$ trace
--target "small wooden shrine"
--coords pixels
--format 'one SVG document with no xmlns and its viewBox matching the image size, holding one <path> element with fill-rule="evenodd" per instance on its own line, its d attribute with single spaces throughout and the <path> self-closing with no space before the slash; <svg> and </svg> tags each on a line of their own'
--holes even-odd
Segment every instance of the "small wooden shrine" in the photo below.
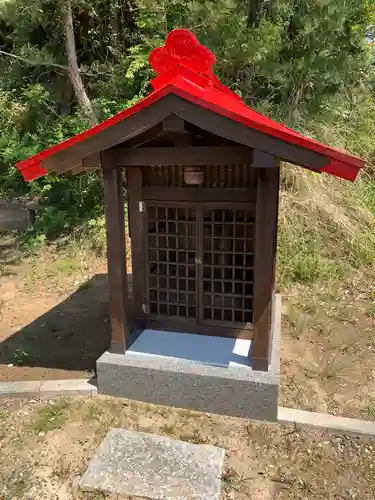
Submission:
<svg viewBox="0 0 375 500">
<path fill-rule="evenodd" d="M 175 30 L 168 37 L 165 47 L 155 49 L 150 56 L 151 65 L 158 75 L 151 83 L 155 90 L 139 103 L 85 132 L 20 163 L 18 167 L 27 181 L 48 173 L 83 172 L 101 169 L 104 177 L 105 207 L 107 229 L 109 294 L 112 336 L 111 352 L 124 353 L 134 339 L 133 333 L 147 329 L 190 333 L 202 335 L 252 339 L 251 364 L 253 370 L 269 370 L 274 316 L 275 270 L 280 164 L 283 160 L 318 173 L 324 172 L 353 181 L 363 166 L 362 160 L 319 143 L 263 116 L 244 104 L 241 98 L 220 82 L 212 71 L 216 57 L 187 30 Z M 124 184 L 127 188 L 132 258 L 132 298 L 128 298 L 126 261 L 124 207 Z"/>
</svg>

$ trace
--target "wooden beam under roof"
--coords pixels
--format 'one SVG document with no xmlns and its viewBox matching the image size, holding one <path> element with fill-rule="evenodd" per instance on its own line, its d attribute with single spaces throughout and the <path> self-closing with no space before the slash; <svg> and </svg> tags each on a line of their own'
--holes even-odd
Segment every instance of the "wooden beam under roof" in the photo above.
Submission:
<svg viewBox="0 0 375 500">
<path fill-rule="evenodd" d="M 251 149 L 243 146 L 203 146 L 199 147 L 187 146 L 185 147 L 163 147 L 141 148 L 118 148 L 112 151 L 113 162 L 118 166 L 125 167 L 137 166 L 170 165 L 178 166 L 193 165 L 223 165 L 243 163 L 251 164 Z"/>
</svg>

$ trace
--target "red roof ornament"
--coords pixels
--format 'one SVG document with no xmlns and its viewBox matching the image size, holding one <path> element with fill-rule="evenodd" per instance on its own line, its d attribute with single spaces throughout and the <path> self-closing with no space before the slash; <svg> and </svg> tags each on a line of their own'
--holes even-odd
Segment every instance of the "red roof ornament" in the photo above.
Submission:
<svg viewBox="0 0 375 500">
<path fill-rule="evenodd" d="M 353 182 L 364 165 L 362 159 L 321 143 L 305 136 L 259 113 L 244 103 L 240 97 L 223 84 L 213 72 L 216 56 L 206 47 L 201 45 L 193 33 L 186 29 L 176 29 L 169 34 L 164 47 L 157 48 L 150 54 L 150 63 L 158 76 L 151 81 L 154 91 L 131 107 L 126 109 L 97 125 L 63 142 L 45 150 L 32 157 L 18 163 L 17 166 L 26 181 L 30 181 L 44 175 L 50 171 L 73 170 L 88 155 L 99 153 L 101 148 L 108 149 L 119 143 L 111 141 L 110 134 L 106 134 L 107 139 L 103 142 L 97 140 L 97 136 L 106 130 L 116 126 L 124 120 L 129 120 L 142 110 L 172 94 L 187 102 L 191 103 L 219 116 L 241 124 L 246 128 L 255 130 L 285 143 L 297 146 L 298 149 L 315 152 L 322 156 L 325 162 L 319 169 L 313 168 L 315 172 L 324 172 Z M 294 162 L 307 168 L 312 166 L 303 162 L 303 155 L 298 154 Z M 133 136 L 142 132 L 143 128 L 138 125 L 132 131 Z M 222 135 L 226 138 L 226 123 L 223 122 Z M 253 143 L 247 144 L 242 139 L 242 143 L 254 147 Z M 70 162 L 65 162 L 68 156 Z M 227 137 L 234 141 L 234 137 Z M 203 122 L 201 128 L 205 129 Z"/>
<path fill-rule="evenodd" d="M 168 36 L 164 47 L 154 49 L 150 55 L 149 60 L 155 72 L 159 75 L 165 74 L 169 78 L 179 73 L 186 74 L 183 68 L 188 68 L 194 72 L 204 76 L 209 79 L 215 88 L 241 101 L 241 97 L 234 93 L 220 81 L 213 71 L 213 67 L 216 62 L 216 57 L 212 51 L 207 47 L 201 44 L 193 33 L 187 29 L 175 29 Z M 151 82 L 155 88 L 158 88 L 159 79 L 155 79 Z"/>
<path fill-rule="evenodd" d="M 169 34 L 164 47 L 157 48 L 153 50 L 149 57 L 150 63 L 157 74 L 163 73 L 180 63 L 196 72 L 204 74 L 208 76 L 211 74 L 213 65 L 216 63 L 216 58 L 212 51 L 201 44 L 193 33 L 186 29 L 176 29 Z"/>
</svg>

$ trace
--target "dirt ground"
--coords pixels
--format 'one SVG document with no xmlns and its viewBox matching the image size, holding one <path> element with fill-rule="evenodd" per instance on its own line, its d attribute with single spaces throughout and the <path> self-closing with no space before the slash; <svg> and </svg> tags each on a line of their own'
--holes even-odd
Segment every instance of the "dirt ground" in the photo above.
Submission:
<svg viewBox="0 0 375 500">
<path fill-rule="evenodd" d="M 105 259 L 97 257 L 92 251 L 71 244 L 67 247 L 48 247 L 37 257 L 24 257 L 20 259 L 0 259 L 0 381 L 53 379 L 85 377 L 94 373 L 95 361 L 109 345 L 108 296 Z M 297 287 L 283 294 L 283 320 L 280 405 L 375 420 L 375 287 L 375 281 L 359 273 L 346 282 L 321 290 L 311 287 Z"/>
<path fill-rule="evenodd" d="M 327 433 L 297 429 L 291 426 L 251 422 L 244 420 L 139 403 L 122 399 L 97 397 L 63 399 L 42 403 L 30 400 L 0 400 L 0 498 L 7 500 L 95 500 L 111 498 L 107 495 L 81 492 L 77 485 L 97 447 L 110 428 L 117 427 L 153 433 L 200 444 L 204 443 L 222 447 L 227 451 L 222 478 L 222 500 L 373 500 L 375 496 L 375 446 L 373 441 L 336 436 Z M 127 500 L 124 496 L 116 500 Z"/>
<path fill-rule="evenodd" d="M 69 252 L 56 247 L 52 247 L 35 257 L 26 257 L 1 264 L 0 260 L 0 381 L 58 379 L 86 377 L 94 372 L 96 359 L 107 349 L 109 341 L 109 322 L 107 281 L 105 260 L 97 257 L 91 252 L 82 253 L 80 248 L 69 247 Z"/>
<path fill-rule="evenodd" d="M 291 290 L 284 295 L 281 361 L 281 382 L 280 405 L 371 420 L 375 420 L 375 334 L 374 279 L 359 272 L 348 280 L 330 290 L 326 289 L 318 290 L 311 288 Z"/>
</svg>

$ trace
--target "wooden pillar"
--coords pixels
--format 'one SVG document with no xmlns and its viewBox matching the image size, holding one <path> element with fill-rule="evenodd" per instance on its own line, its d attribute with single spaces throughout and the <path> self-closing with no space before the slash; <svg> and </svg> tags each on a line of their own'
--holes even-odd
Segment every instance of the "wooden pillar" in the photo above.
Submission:
<svg viewBox="0 0 375 500">
<path fill-rule="evenodd" d="M 127 169 L 128 206 L 129 216 L 129 223 L 131 234 L 132 256 L 132 280 L 134 317 L 138 320 L 144 320 L 145 313 L 143 307 L 145 303 L 145 258 L 144 254 L 147 250 L 144 243 L 144 213 L 145 207 L 143 199 L 142 172 L 141 167 L 131 167 Z"/>
<path fill-rule="evenodd" d="M 104 196 L 106 223 L 107 245 L 108 277 L 110 309 L 111 335 L 111 344 L 110 348 L 111 352 L 120 353 L 125 353 L 127 346 L 127 339 L 129 332 L 128 328 L 127 309 L 127 285 L 126 262 L 126 250 L 123 189 L 121 168 L 115 168 L 112 159 L 110 152 L 106 151 L 101 153 L 101 164 L 103 172 L 104 184 Z"/>
<path fill-rule="evenodd" d="M 268 371 L 271 353 L 273 304 L 275 291 L 275 272 L 279 187 L 279 161 L 277 157 L 263 152 L 254 150 L 253 165 L 255 169 L 257 190 L 256 201 L 256 213 L 254 263 L 253 310 L 253 324 L 254 330 L 252 354 L 252 368 L 256 370 Z"/>
</svg>

